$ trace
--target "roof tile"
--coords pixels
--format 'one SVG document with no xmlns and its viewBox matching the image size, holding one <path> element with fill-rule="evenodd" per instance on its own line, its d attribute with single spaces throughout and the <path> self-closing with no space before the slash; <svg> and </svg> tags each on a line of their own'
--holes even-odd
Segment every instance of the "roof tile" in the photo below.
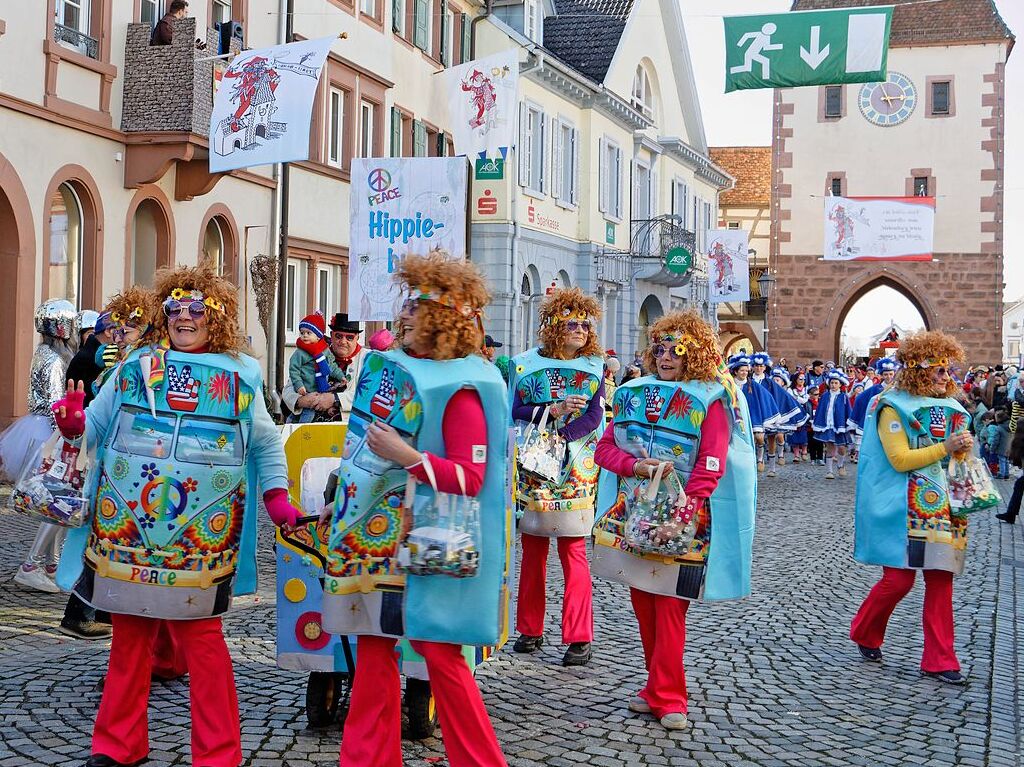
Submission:
<svg viewBox="0 0 1024 767">
<path fill-rule="evenodd" d="M 544 22 L 544 46 L 560 59 L 587 77 L 599 83 L 603 82 L 625 27 L 626 20 L 633 6 L 633 0 L 557 0 L 557 15 L 546 18 Z"/>
<path fill-rule="evenodd" d="M 937 43 L 951 44 L 995 40 L 1014 39 L 1011 32 L 999 14 L 993 0 L 934 0 L 928 3 L 917 0 L 793 0 L 792 10 L 814 10 L 881 5 L 895 5 L 889 43 L 894 46 L 907 46 Z"/>
<path fill-rule="evenodd" d="M 719 198 L 721 206 L 769 206 L 771 197 L 771 146 L 748 146 L 746 147 L 710 147 L 709 152 L 713 162 L 735 178 L 736 183 L 734 189 L 723 192 Z"/>
</svg>

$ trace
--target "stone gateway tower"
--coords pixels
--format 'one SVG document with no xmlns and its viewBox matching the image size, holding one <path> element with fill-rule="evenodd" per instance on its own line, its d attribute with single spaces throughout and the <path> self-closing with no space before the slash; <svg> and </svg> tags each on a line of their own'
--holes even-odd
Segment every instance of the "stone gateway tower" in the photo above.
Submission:
<svg viewBox="0 0 1024 767">
<path fill-rule="evenodd" d="M 991 0 L 940 0 L 928 3 L 893 0 L 794 0 L 792 11 L 871 5 L 895 5 L 890 41 L 887 90 L 895 117 L 872 108 L 871 90 L 879 84 L 826 86 L 776 90 L 773 109 L 771 266 L 777 278 L 768 313 L 768 350 L 791 360 L 838 359 L 842 324 L 849 310 L 868 291 L 884 284 L 904 294 L 919 310 L 928 328 L 952 332 L 963 344 L 971 361 L 1000 361 L 1003 279 L 1004 67 L 1015 40 Z M 823 261 L 823 196 L 830 194 L 845 196 L 935 196 L 934 260 L 930 262 Z"/>
</svg>

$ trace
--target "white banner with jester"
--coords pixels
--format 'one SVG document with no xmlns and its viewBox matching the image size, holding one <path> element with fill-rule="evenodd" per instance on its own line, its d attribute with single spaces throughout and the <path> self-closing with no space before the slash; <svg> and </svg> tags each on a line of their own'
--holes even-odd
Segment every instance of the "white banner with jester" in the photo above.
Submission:
<svg viewBox="0 0 1024 767">
<path fill-rule="evenodd" d="M 826 196 L 824 207 L 824 244 L 823 251 L 825 260 L 883 260 L 928 261 L 932 259 L 935 207 L 935 197 L 848 197 Z"/>
<path fill-rule="evenodd" d="M 209 134 L 210 139 L 209 166 L 212 173 L 260 165 L 308 159 L 310 127 L 316 91 L 325 60 L 336 36 L 303 41 L 239 53 L 223 74 L 215 95 Z"/>
<path fill-rule="evenodd" d="M 505 156 L 501 150 L 513 145 L 516 127 L 518 76 L 519 69 L 518 48 L 472 61 L 445 71 L 443 78 L 455 152 L 471 158 Z"/>
<path fill-rule="evenodd" d="M 463 259 L 467 256 L 467 213 L 468 165 L 465 158 L 353 158 L 351 166 L 349 289 L 348 294 L 349 319 L 365 321 L 392 321 L 397 315 L 402 299 L 392 277 L 398 262 L 407 254 L 423 255 L 433 250 L 444 249 L 452 258 Z"/>
<path fill-rule="evenodd" d="M 707 232 L 707 250 L 709 274 L 709 300 L 713 303 L 750 301 L 750 293 L 748 259 L 748 234 L 745 230 L 715 229 Z"/>
</svg>

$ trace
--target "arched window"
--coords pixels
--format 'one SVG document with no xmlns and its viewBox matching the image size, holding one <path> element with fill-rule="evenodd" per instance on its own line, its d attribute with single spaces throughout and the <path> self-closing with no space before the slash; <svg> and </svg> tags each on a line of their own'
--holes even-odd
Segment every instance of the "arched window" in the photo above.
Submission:
<svg viewBox="0 0 1024 767">
<path fill-rule="evenodd" d="M 171 263 L 169 224 L 164 208 L 154 198 L 143 199 L 136 209 L 132 221 L 132 240 L 131 283 L 146 286 L 151 286 L 156 270 Z"/>
<path fill-rule="evenodd" d="M 72 185 L 66 182 L 60 184 L 50 200 L 49 219 L 49 250 L 46 263 L 48 268 L 47 291 L 46 299 L 63 298 L 82 308 L 82 270 L 84 234 L 83 227 L 84 214 L 80 198 Z"/>
<path fill-rule="evenodd" d="M 650 78 L 643 64 L 637 66 L 632 89 L 631 105 L 650 119 L 654 120 L 655 114 L 654 96 Z"/>
<path fill-rule="evenodd" d="M 203 252 L 204 257 L 215 267 L 218 273 L 223 274 L 225 259 L 225 238 L 221 222 L 215 215 L 208 222 L 204 231 Z"/>
</svg>

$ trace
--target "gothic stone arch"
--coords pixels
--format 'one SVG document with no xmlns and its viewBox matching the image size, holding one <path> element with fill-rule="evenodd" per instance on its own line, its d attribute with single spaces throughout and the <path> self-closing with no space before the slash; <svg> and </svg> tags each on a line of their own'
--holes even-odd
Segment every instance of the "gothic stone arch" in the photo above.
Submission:
<svg viewBox="0 0 1024 767">
<path fill-rule="evenodd" d="M 993 361 L 1000 359 L 1001 296 L 995 294 L 993 285 L 1000 266 L 994 256 L 987 254 L 942 253 L 932 262 L 823 261 L 811 256 L 774 255 L 777 284 L 769 306 L 769 352 L 776 358 L 783 356 L 798 364 L 815 358 L 834 359 L 838 349 L 843 319 L 856 300 L 874 287 L 886 285 L 902 293 L 919 309 L 927 328 L 941 330 L 956 336 L 963 345 L 971 362 Z"/>
</svg>

